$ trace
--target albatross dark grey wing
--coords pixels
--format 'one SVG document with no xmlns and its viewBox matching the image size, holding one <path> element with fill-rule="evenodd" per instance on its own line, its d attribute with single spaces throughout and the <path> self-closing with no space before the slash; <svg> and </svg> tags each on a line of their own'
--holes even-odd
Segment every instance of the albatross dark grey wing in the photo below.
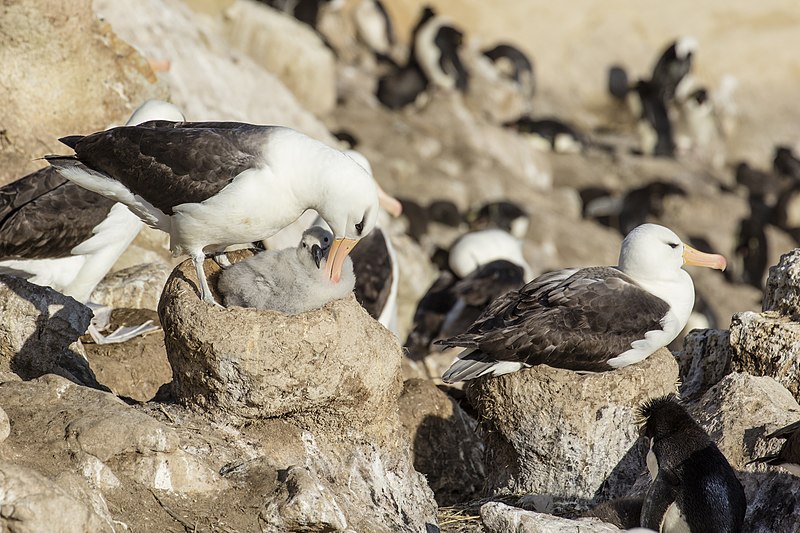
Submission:
<svg viewBox="0 0 800 533">
<path fill-rule="evenodd" d="M 186 203 L 199 203 L 218 193 L 243 171 L 261 164 L 261 151 L 273 128 L 233 122 L 185 122 L 153 121 L 137 126 L 123 126 L 81 137 L 77 136 L 66 137 L 61 140 L 76 151 L 73 158 L 93 171 L 109 176 L 168 215 L 172 215 L 174 206 Z M 58 156 L 47 156 L 48 160 L 66 159 Z"/>
<path fill-rule="evenodd" d="M 94 228 L 106 218 L 114 202 L 100 195 L 84 189 L 62 177 L 53 167 L 47 167 L 0 188 L 0 259 L 51 259 L 69 256 L 72 249 L 92 236 Z"/>
<path fill-rule="evenodd" d="M 518 291 L 512 291 L 496 299 L 465 333 L 440 342 L 448 346 L 458 346 L 474 350 L 474 357 L 487 361 L 507 361 L 530 365 L 541 364 L 576 370 L 598 371 L 612 369 L 606 362 L 631 348 L 631 343 L 644 337 L 648 331 L 662 329 L 662 320 L 669 310 L 669 305 L 663 300 L 646 291 L 627 275 L 612 267 L 594 267 L 577 270 L 561 271 L 541 276 Z"/>
</svg>

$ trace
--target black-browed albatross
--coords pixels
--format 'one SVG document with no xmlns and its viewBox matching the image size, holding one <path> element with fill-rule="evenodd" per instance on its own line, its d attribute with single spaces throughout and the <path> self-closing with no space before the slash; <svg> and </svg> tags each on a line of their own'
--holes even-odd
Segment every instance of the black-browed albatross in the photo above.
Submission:
<svg viewBox="0 0 800 533">
<path fill-rule="evenodd" d="M 725 257 L 700 252 L 686 245 L 670 229 L 654 224 L 644 224 L 631 231 L 622 242 L 618 266 L 560 270 L 542 275 L 520 289 L 496 299 L 465 333 L 441 342 L 446 346 L 466 348 L 442 377 L 448 383 L 472 379 L 485 375 L 500 375 L 538 364 L 582 371 L 603 371 L 622 367 L 639 362 L 670 342 L 680 333 L 689 317 L 694 301 L 694 287 L 689 274 L 682 269 L 683 264 L 725 269 Z"/>
<path fill-rule="evenodd" d="M 119 127 L 85 136 L 66 137 L 60 140 L 75 150 L 75 156 L 47 156 L 48 161 L 65 177 L 86 188 L 125 204 L 146 223 L 170 234 L 170 247 L 174 255 L 188 254 L 192 258 L 200 284 L 201 298 L 215 304 L 202 266 L 206 253 L 219 253 L 227 246 L 252 242 L 266 238 L 288 225 L 308 209 L 315 209 L 331 228 L 334 236 L 326 271 L 330 279 L 338 283 L 344 260 L 358 241 L 373 229 L 378 213 L 378 194 L 374 181 L 364 169 L 343 153 L 287 127 L 254 125 L 234 122 L 214 122 L 180 123 L 161 121 L 137 127 Z"/>
<path fill-rule="evenodd" d="M 96 315 L 89 332 L 97 343 L 121 342 L 154 328 L 146 324 L 141 327 L 121 328 L 109 336 L 100 335 L 101 326 L 97 319 L 105 315 L 97 312 L 103 307 L 89 302 L 92 291 L 109 271 L 141 229 L 141 221 L 123 205 L 81 187 L 64 178 L 52 167 L 46 167 L 19 179 L 0 188 L 0 272 L 24 278 L 37 285 L 47 286 L 90 306 Z M 170 103 L 157 100 L 146 100 L 131 116 L 126 124 L 133 125 L 156 119 L 184 120 L 179 109 Z"/>
</svg>

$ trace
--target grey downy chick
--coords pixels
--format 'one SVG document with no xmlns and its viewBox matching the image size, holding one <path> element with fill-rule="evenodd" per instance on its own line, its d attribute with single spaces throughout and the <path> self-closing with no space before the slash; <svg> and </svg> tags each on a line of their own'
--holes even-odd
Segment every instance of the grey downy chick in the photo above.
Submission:
<svg viewBox="0 0 800 533">
<path fill-rule="evenodd" d="M 326 276 L 326 266 L 328 251 L 333 240 L 332 234 L 324 228 L 315 226 L 305 230 L 298 247 L 265 251 L 225 269 L 220 275 L 218 288 L 226 307 L 236 306 L 278 311 L 286 314 L 293 315 L 319 308 L 333 300 L 343 298 L 353 291 L 355 280 L 352 261 L 349 257 L 345 260 L 340 281 L 336 284 Z"/>
</svg>

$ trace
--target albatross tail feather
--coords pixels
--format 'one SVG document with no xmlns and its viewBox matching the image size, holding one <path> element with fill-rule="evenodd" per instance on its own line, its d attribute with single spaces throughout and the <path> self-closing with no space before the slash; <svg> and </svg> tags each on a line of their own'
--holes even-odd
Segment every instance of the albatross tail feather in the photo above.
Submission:
<svg viewBox="0 0 800 533">
<path fill-rule="evenodd" d="M 497 376 L 517 371 L 526 366 L 522 363 L 509 361 L 498 361 L 477 350 L 469 349 L 463 352 L 459 357 L 442 376 L 443 381 L 447 383 L 454 383 L 460 381 L 466 381 L 486 375 L 492 375 Z"/>
</svg>

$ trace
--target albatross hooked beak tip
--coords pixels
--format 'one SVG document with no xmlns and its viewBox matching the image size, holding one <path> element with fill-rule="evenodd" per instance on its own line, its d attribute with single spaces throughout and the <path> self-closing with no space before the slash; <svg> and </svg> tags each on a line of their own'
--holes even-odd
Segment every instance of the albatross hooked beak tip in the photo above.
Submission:
<svg viewBox="0 0 800 533">
<path fill-rule="evenodd" d="M 683 258 L 684 264 L 694 266 L 701 266 L 716 269 L 723 271 L 727 268 L 727 262 L 724 256 L 717 254 L 713 254 L 701 252 L 685 244 L 684 245 Z"/>
<path fill-rule="evenodd" d="M 333 283 L 338 283 L 341 278 L 341 270 L 346 258 L 359 241 L 355 239 L 341 238 L 333 241 L 328 254 L 328 258 L 326 266 L 326 274 Z"/>
</svg>

